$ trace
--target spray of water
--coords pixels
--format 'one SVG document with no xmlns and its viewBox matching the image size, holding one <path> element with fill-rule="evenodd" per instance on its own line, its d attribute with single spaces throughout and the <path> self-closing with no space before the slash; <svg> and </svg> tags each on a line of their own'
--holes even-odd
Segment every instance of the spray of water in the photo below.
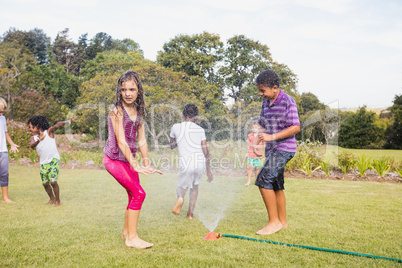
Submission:
<svg viewBox="0 0 402 268">
<path fill-rule="evenodd" d="M 238 178 L 228 177 L 219 177 L 214 179 L 213 183 L 205 183 L 205 182 L 200 185 L 200 192 L 198 201 L 195 209 L 195 213 L 203 224 L 210 232 L 214 231 L 217 227 L 220 221 L 225 217 L 225 213 L 232 202 L 238 188 L 242 186 L 242 181 L 237 182 Z"/>
</svg>

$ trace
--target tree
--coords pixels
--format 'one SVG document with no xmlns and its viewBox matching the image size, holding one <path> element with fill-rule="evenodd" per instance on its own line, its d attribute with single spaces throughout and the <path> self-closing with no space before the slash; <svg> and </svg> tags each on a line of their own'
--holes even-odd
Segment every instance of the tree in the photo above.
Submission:
<svg viewBox="0 0 402 268">
<path fill-rule="evenodd" d="M 36 61 L 31 54 L 23 53 L 23 48 L 17 44 L 13 42 L 1 42 L 0 45 L 0 93 L 5 93 L 7 96 L 7 102 L 11 104 L 16 96 L 17 96 L 21 93 L 21 89 L 14 87 L 16 83 L 28 67 L 36 65 Z"/>
<path fill-rule="evenodd" d="M 301 101 L 301 106 L 303 110 L 299 112 L 302 114 L 309 113 L 307 112 L 325 109 L 325 105 L 318 100 L 317 96 L 310 92 L 306 92 L 308 93 L 302 93 L 300 97 Z"/>
<path fill-rule="evenodd" d="M 361 149 L 373 147 L 378 147 L 377 143 L 378 141 L 380 130 L 375 124 L 375 113 L 367 111 L 365 105 L 357 111 L 349 116 L 345 121 L 341 123 L 340 127 L 339 136 L 339 145 L 342 147 L 358 149 Z"/>
<path fill-rule="evenodd" d="M 78 73 L 82 66 L 84 53 L 83 49 L 78 45 L 69 39 L 68 33 L 70 29 L 66 28 L 57 35 L 53 45 L 53 50 L 55 57 L 55 59 L 59 64 L 64 66 L 66 72 L 69 73 L 71 72 Z"/>
<path fill-rule="evenodd" d="M 151 134 L 153 142 L 152 143 L 158 147 L 158 139 L 166 133 L 166 128 L 161 126 L 169 122 L 164 116 L 168 110 L 173 110 L 166 105 L 177 106 L 177 101 L 189 101 L 190 90 L 182 87 L 184 82 L 181 75 L 167 69 L 157 64 L 143 58 L 142 54 L 136 51 L 131 51 L 126 54 L 119 52 L 111 52 L 99 53 L 96 58 L 88 63 L 82 72 L 84 77 L 87 77 L 87 81 L 83 83 L 80 89 L 81 93 L 78 104 L 78 108 L 81 114 L 79 123 L 83 127 L 82 131 L 89 130 L 98 134 L 103 138 L 105 126 L 104 118 L 106 118 L 110 107 L 115 101 L 115 88 L 118 77 L 124 72 L 131 69 L 137 71 L 142 79 L 148 111 L 153 111 L 146 119 L 147 125 L 147 131 Z M 156 117 L 159 120 L 152 122 Z"/>
<path fill-rule="evenodd" d="M 334 141 L 337 136 L 339 129 L 339 124 L 340 120 L 339 111 L 336 109 L 329 109 L 327 106 L 325 109 L 317 110 L 311 110 L 306 113 L 300 115 L 301 130 L 300 135 L 302 140 L 318 141 L 323 143 L 337 145 L 338 143 Z"/>
<path fill-rule="evenodd" d="M 90 60 L 95 59 L 98 53 L 99 53 L 110 50 L 113 48 L 113 38 L 109 35 L 108 34 L 103 32 L 99 32 L 91 39 L 85 51 L 86 55 L 86 59 Z"/>
<path fill-rule="evenodd" d="M 226 48 L 224 52 L 223 65 L 219 70 L 219 72 L 223 77 L 225 86 L 230 91 L 229 96 L 235 100 L 244 99 L 243 93 L 245 87 L 252 85 L 255 78 L 261 71 L 272 67 L 272 58 L 268 46 L 262 44 L 258 42 L 247 38 L 243 35 L 238 35 L 227 40 Z"/>
<path fill-rule="evenodd" d="M 215 97 L 219 89 L 215 86 L 207 83 L 200 77 L 191 77 L 191 79 L 183 79 L 184 73 L 172 71 L 154 62 L 147 60 L 137 51 L 131 51 L 126 54 L 111 51 L 98 54 L 96 58 L 88 63 L 82 71 L 83 78 L 87 81 L 82 84 L 80 90 L 81 94 L 77 106 L 80 111 L 79 123 L 83 132 L 90 130 L 104 137 L 105 119 L 111 106 L 115 101 L 115 88 L 118 77 L 124 72 L 131 69 L 138 72 L 143 83 L 146 104 L 148 112 L 146 119 L 146 130 L 152 145 L 157 150 L 161 143 L 167 145 L 169 140 L 168 133 L 171 126 L 181 120 L 181 112 L 186 103 L 194 103 L 199 107 L 201 119 L 205 121 L 211 120 L 224 111 L 224 105 Z"/>
<path fill-rule="evenodd" d="M 119 73 L 121 74 L 134 66 L 139 66 L 144 60 L 144 56 L 139 52 L 135 51 L 131 51 L 127 53 L 116 52 L 112 51 L 106 51 L 108 52 L 99 53 L 95 59 L 88 61 L 84 68 L 82 69 L 80 73 L 83 80 L 87 81 L 95 77 L 98 73 L 115 74 Z"/>
<path fill-rule="evenodd" d="M 402 149 L 402 94 L 400 95 L 396 95 L 394 98 L 393 104 L 389 109 L 392 115 L 394 121 L 393 124 L 386 129 L 385 134 L 386 142 L 384 147 L 387 149 Z"/>
<path fill-rule="evenodd" d="M 129 52 L 130 51 L 136 51 L 142 54 L 143 56 L 143 52 L 140 48 L 140 45 L 132 39 L 126 38 L 122 40 L 117 39 L 113 40 L 112 47 L 111 51 L 112 50 L 119 51 L 125 53 Z"/>
<path fill-rule="evenodd" d="M 15 28 L 10 28 L 4 35 L 3 42 L 17 43 L 21 47 L 25 48 L 24 53 L 30 52 L 37 60 L 39 64 L 44 64 L 47 60 L 47 50 L 50 43 L 50 38 L 44 33 L 42 29 L 35 28 L 27 32 L 25 31 L 18 30 Z"/>
<path fill-rule="evenodd" d="M 45 95 L 55 99 L 62 104 L 70 108 L 74 107 L 76 103 L 76 99 L 80 96 L 79 87 L 80 83 L 79 78 L 72 74 L 65 71 L 64 67 L 53 60 L 51 60 L 48 64 L 44 65 L 40 65 L 34 66 L 30 69 L 29 73 L 31 77 L 20 84 L 26 88 L 30 90 L 36 90 Z"/>
<path fill-rule="evenodd" d="M 67 113 L 69 109 L 65 106 L 61 105 L 58 101 L 53 98 L 49 98 L 41 93 L 32 91 L 24 91 L 21 96 L 16 97 L 11 113 L 12 117 L 24 122 L 27 122 L 29 118 L 35 115 L 42 115 L 46 117 L 51 122 L 56 123 L 57 121 L 61 121 L 66 118 Z"/>
<path fill-rule="evenodd" d="M 163 66 L 171 69 L 177 72 L 183 72 L 190 76 L 194 76 L 203 77 L 207 83 L 214 83 L 218 81 L 218 78 L 216 72 L 216 65 L 222 58 L 223 44 L 220 40 L 219 35 L 203 32 L 202 34 L 188 35 L 179 35 L 163 45 L 163 50 L 158 52 L 157 58 L 157 62 Z"/>
<path fill-rule="evenodd" d="M 280 78 L 280 87 L 284 92 L 288 94 L 295 100 L 298 105 L 298 109 L 300 110 L 300 108 L 301 108 L 299 104 L 301 101 L 300 96 L 297 90 L 296 91 L 298 79 L 297 76 L 287 65 L 276 62 L 273 62 L 272 67 L 273 70 L 277 72 L 277 73 Z"/>
</svg>

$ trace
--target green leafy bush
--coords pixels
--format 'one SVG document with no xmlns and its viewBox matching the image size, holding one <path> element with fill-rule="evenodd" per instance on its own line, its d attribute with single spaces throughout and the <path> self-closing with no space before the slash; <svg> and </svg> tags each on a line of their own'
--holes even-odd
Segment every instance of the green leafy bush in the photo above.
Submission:
<svg viewBox="0 0 402 268">
<path fill-rule="evenodd" d="M 67 165 L 68 165 L 68 164 L 70 161 L 71 159 L 72 161 L 73 157 L 70 153 L 65 152 L 61 152 L 63 153 L 60 153 L 61 162 Z"/>
<path fill-rule="evenodd" d="M 31 161 L 31 163 L 35 165 L 36 164 L 36 160 L 38 156 L 38 155 L 35 149 L 30 149 L 32 150 L 27 150 L 28 156 Z"/>
<path fill-rule="evenodd" d="M 366 171 L 366 170 L 371 168 L 371 157 L 368 157 L 364 154 L 357 158 L 356 165 L 359 171 L 361 177 L 363 177 Z"/>
<path fill-rule="evenodd" d="M 310 174 L 315 171 L 313 170 L 315 169 L 321 165 L 322 156 L 323 155 L 318 152 L 314 146 L 315 146 L 315 144 L 302 142 L 298 144 L 297 151 L 294 157 L 288 162 L 287 166 L 287 170 L 299 170 L 303 172 L 309 172 Z"/>
<path fill-rule="evenodd" d="M 402 178 L 402 169 L 400 169 L 396 168 L 395 171 L 399 176 L 400 177 Z"/>
<path fill-rule="evenodd" d="M 15 160 L 18 165 L 20 161 L 21 157 L 22 159 L 22 154 L 20 149 L 20 152 L 9 152 L 9 156 L 10 158 Z"/>
<path fill-rule="evenodd" d="M 328 158 L 323 158 L 321 161 L 320 165 L 322 170 L 323 170 L 326 175 L 329 175 L 331 173 L 332 169 L 331 162 L 331 158 L 327 157 Z"/>
<path fill-rule="evenodd" d="M 305 155 L 305 158 L 302 165 L 298 170 L 299 170 L 306 174 L 306 175 L 310 175 L 317 170 L 321 168 L 320 166 L 314 168 L 313 165 L 311 157 L 309 155 Z"/>
<path fill-rule="evenodd" d="M 294 157 L 289 161 L 288 162 L 286 165 L 285 170 L 288 171 L 294 171 L 296 168 L 296 162 L 297 158 L 295 154 L 295 157 Z"/>
<path fill-rule="evenodd" d="M 356 157 L 351 153 L 350 152 L 342 151 L 338 156 L 338 164 L 341 170 L 344 175 L 350 171 L 350 169 L 354 168 L 356 161 Z"/>
<path fill-rule="evenodd" d="M 20 156 L 16 155 L 11 155 L 12 158 L 25 158 L 29 156 L 29 154 L 28 150 L 31 150 L 30 143 L 31 134 L 28 131 L 28 126 L 24 123 L 19 122 L 11 120 L 7 120 L 7 131 L 13 141 L 16 145 L 19 145 Z M 8 146 L 10 145 L 7 142 Z"/>
<path fill-rule="evenodd" d="M 378 175 L 379 176 L 384 178 L 389 171 L 391 167 L 391 166 L 389 163 L 389 158 L 387 157 L 382 157 L 378 160 L 373 160 L 372 165 L 372 167 Z"/>
<path fill-rule="evenodd" d="M 89 159 L 90 161 L 90 158 L 88 152 L 84 151 L 78 151 L 74 153 L 74 159 L 78 161 L 80 165 L 84 165 Z"/>
</svg>

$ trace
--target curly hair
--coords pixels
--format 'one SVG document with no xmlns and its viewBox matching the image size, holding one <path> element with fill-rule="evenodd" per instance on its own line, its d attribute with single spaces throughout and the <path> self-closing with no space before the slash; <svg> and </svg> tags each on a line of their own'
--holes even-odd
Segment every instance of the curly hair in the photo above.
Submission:
<svg viewBox="0 0 402 268">
<path fill-rule="evenodd" d="M 135 107 L 137 110 L 137 116 L 139 116 L 140 122 L 143 122 L 145 118 L 146 113 L 144 95 L 144 91 L 143 89 L 141 80 L 137 72 L 133 71 L 128 71 L 124 73 L 123 73 L 118 80 L 116 88 L 116 101 L 115 105 L 121 107 L 122 107 L 122 103 L 123 99 L 122 97 L 121 88 L 124 82 L 130 81 L 134 81 L 137 86 L 138 90 L 138 92 L 137 97 L 134 103 Z"/>
<path fill-rule="evenodd" d="M 270 69 L 268 69 L 263 71 L 256 77 L 255 82 L 256 85 L 261 85 L 272 88 L 275 85 L 279 87 L 280 81 L 280 79 L 277 73 L 274 71 Z"/>
<path fill-rule="evenodd" d="M 188 104 L 184 107 L 183 111 L 183 115 L 188 118 L 190 118 L 190 119 L 195 117 L 198 116 L 199 112 L 198 111 L 198 107 L 194 104 Z"/>
<path fill-rule="evenodd" d="M 51 127 L 50 126 L 48 120 L 43 116 L 34 116 L 30 118 L 27 123 L 28 125 L 30 124 L 34 127 L 36 127 L 41 130 L 46 130 Z"/>
</svg>

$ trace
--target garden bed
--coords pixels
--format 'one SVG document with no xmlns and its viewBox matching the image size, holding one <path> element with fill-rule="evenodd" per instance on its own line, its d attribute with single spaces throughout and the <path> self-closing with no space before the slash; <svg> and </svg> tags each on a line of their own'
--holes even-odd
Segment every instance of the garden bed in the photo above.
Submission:
<svg viewBox="0 0 402 268">
<path fill-rule="evenodd" d="M 364 181 L 387 182 L 402 183 L 402 179 L 393 169 L 381 178 L 374 170 L 367 169 L 362 177 L 355 165 L 356 160 L 352 154 L 343 152 L 346 149 L 341 149 L 340 152 L 336 152 L 336 148 L 299 145 L 297 155 L 288 165 L 284 176 L 288 178 L 313 179 L 344 180 L 347 181 Z M 103 152 L 104 142 L 92 138 L 84 134 L 66 134 L 62 135 L 56 135 L 56 140 L 61 159 L 61 169 L 104 169 L 103 164 Z M 215 176 L 247 177 L 246 163 L 241 159 L 244 154 L 242 151 L 246 145 L 232 142 L 226 149 L 220 149 L 214 148 L 213 143 L 210 144 L 210 152 L 218 159 L 230 163 L 224 167 L 214 169 L 212 165 L 212 171 Z M 165 165 L 158 165 L 162 172 L 169 173 L 177 173 L 177 152 L 169 149 L 162 149 L 158 152 L 150 151 L 149 159 L 168 159 Z M 34 149 L 31 153 L 22 154 L 22 158 L 18 159 L 18 165 L 15 158 L 10 155 L 10 165 L 39 166 L 39 159 Z M 349 166 L 345 169 L 349 171 L 343 174 L 339 166 L 332 165 L 332 170 L 327 176 L 324 172 L 325 157 L 323 152 L 338 159 L 339 164 L 346 161 Z M 393 161 L 394 165 L 398 161 L 400 167 L 400 157 L 397 157 L 396 161 Z M 322 168 L 312 172 L 315 167 L 321 165 Z M 33 164 L 34 160 L 36 156 L 36 164 Z M 370 150 L 364 151 L 373 154 Z M 381 155 L 376 150 L 375 154 Z M 386 151 L 387 156 L 390 152 Z M 327 166 L 331 166 L 329 162 Z M 236 155 L 240 157 L 233 157 Z"/>
<path fill-rule="evenodd" d="M 402 183 L 402 179 L 395 172 L 389 172 L 385 177 L 379 177 L 375 172 L 370 170 L 366 171 L 365 176 L 361 177 L 357 170 L 352 170 L 345 175 L 339 170 L 333 170 L 330 175 L 326 175 L 324 172 L 319 170 L 320 171 L 316 171 L 309 175 L 304 174 L 303 172 L 297 171 L 285 172 L 285 177 L 289 178 L 308 179 L 322 179 L 333 180 L 356 181 L 366 181 L 385 182 Z M 81 165 L 78 160 L 70 160 L 68 164 L 61 163 L 61 168 L 74 169 L 104 169 L 103 165 L 95 165 L 93 161 L 89 160 Z M 227 176 L 246 177 L 247 175 L 246 169 L 242 172 L 231 169 L 223 170 L 219 169 L 217 170 L 213 170 L 213 174 L 216 176 Z M 35 166 L 39 167 L 39 163 L 33 164 L 30 159 L 22 158 L 17 165 L 16 160 L 10 159 L 10 165 Z M 173 168 L 161 170 L 166 173 L 177 173 L 177 169 Z"/>
</svg>

